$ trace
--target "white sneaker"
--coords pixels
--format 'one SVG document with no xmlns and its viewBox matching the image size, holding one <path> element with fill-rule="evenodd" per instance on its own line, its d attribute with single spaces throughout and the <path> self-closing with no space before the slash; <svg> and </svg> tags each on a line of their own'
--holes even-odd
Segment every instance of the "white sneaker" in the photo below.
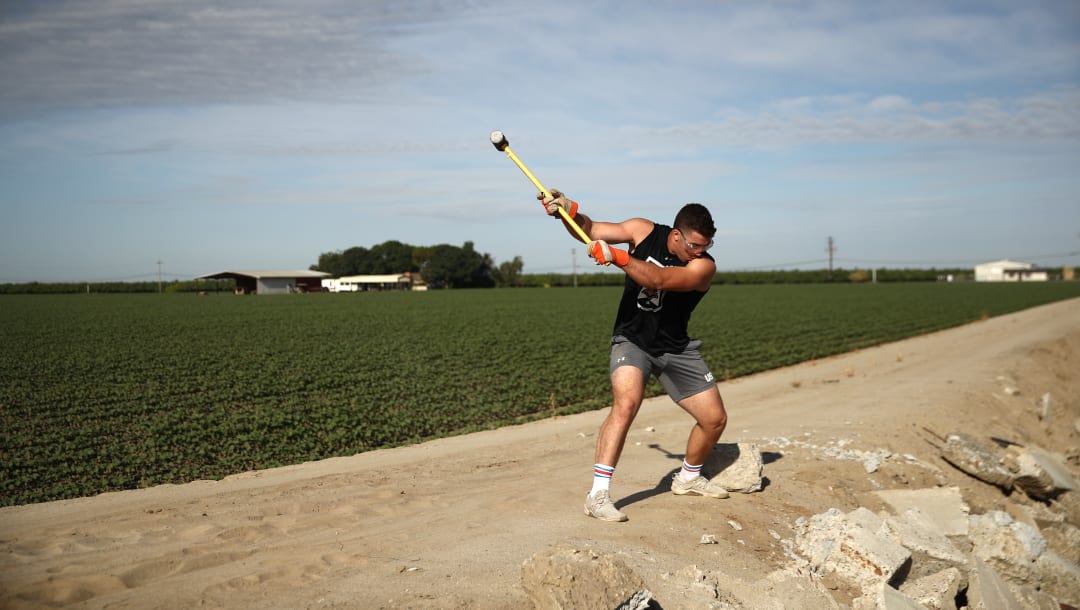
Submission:
<svg viewBox="0 0 1080 610">
<path fill-rule="evenodd" d="M 584 505 L 585 514 L 604 521 L 621 522 L 627 521 L 628 517 L 623 513 L 617 509 L 611 499 L 607 490 L 598 490 L 595 495 L 587 495 Z"/>
<path fill-rule="evenodd" d="M 677 495 L 693 494 L 720 499 L 728 498 L 729 494 L 727 490 L 713 483 L 707 478 L 700 475 L 689 481 L 684 481 L 677 472 L 673 478 L 671 489 Z"/>
</svg>

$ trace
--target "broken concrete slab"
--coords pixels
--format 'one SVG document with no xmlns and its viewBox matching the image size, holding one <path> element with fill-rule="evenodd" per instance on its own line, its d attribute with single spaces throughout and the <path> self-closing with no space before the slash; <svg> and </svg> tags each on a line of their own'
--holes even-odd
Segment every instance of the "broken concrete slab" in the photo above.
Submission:
<svg viewBox="0 0 1080 610">
<path fill-rule="evenodd" d="M 523 588 L 538 610 L 567 610 L 577 608 L 646 608 L 651 598 L 643 580 L 621 560 L 615 557 L 588 549 L 579 549 L 571 547 L 557 547 L 536 553 L 522 565 L 521 579 Z"/>
<path fill-rule="evenodd" d="M 1014 594 L 1022 606 L 1028 610 L 1068 610 L 1071 606 L 1061 603 L 1053 596 L 1032 586 L 1023 586 L 1019 587 L 1014 587 Z"/>
<path fill-rule="evenodd" d="M 973 568 L 969 574 L 968 601 L 968 609 L 973 610 L 1024 610 L 1024 606 L 1020 603 L 1005 580 L 990 566 L 981 561 L 975 560 Z"/>
<path fill-rule="evenodd" d="M 886 517 L 885 524 L 890 534 L 902 545 L 912 552 L 918 552 L 953 565 L 963 565 L 966 561 L 965 555 L 958 549 L 953 544 L 920 507 L 913 507 L 904 511 L 898 516 Z"/>
<path fill-rule="evenodd" d="M 942 458 L 957 468 L 978 479 L 1006 490 L 1012 489 L 1015 477 L 1006 460 L 1006 456 L 993 445 L 985 443 L 966 433 L 950 433 L 946 438 L 946 443 L 941 452 Z"/>
<path fill-rule="evenodd" d="M 1080 601 L 1080 567 L 1054 551 L 1048 551 L 1041 554 L 1033 567 L 1033 574 L 1035 574 L 1039 589 L 1063 601 L 1075 602 Z"/>
<path fill-rule="evenodd" d="M 972 517 L 970 537 L 973 545 L 972 554 L 975 559 L 994 569 L 997 574 L 1017 587 L 1036 584 L 1038 589 L 1060 599 L 1072 602 L 1080 599 L 1080 566 L 1049 548 L 1048 542 L 1038 528 L 1014 519 L 1009 514 L 1002 511 L 994 511 L 986 514 Z"/>
<path fill-rule="evenodd" d="M 1028 497 L 1038 500 L 1044 500 L 1054 497 L 1060 491 L 1055 486 L 1053 477 L 1047 471 L 1031 451 L 1022 451 L 1014 459 L 1017 469 L 1014 485 L 1024 492 Z"/>
<path fill-rule="evenodd" d="M 786 610 L 790 608 L 812 608 L 816 610 L 839 610 L 843 607 L 837 603 L 819 577 L 812 572 L 795 568 L 773 571 L 765 577 L 752 582 L 746 582 L 735 579 L 724 581 L 724 597 L 730 596 L 737 605 L 720 605 L 721 609 L 733 607 L 760 610 Z"/>
<path fill-rule="evenodd" d="M 961 536 L 967 534 L 969 523 L 969 506 L 964 502 L 959 487 L 944 487 L 913 490 L 884 490 L 875 492 L 878 497 L 891 506 L 897 514 L 901 514 L 913 508 L 918 508 L 939 531 L 946 536 Z"/>
<path fill-rule="evenodd" d="M 887 584 L 883 584 L 874 591 L 854 600 L 852 606 L 853 610 L 928 610 L 927 607 Z"/>
<path fill-rule="evenodd" d="M 897 542 L 884 534 L 884 522 L 865 507 L 860 507 L 846 515 L 834 508 L 808 519 L 800 518 L 795 523 L 796 545 L 808 560 L 812 569 L 822 573 L 834 573 L 865 590 L 871 590 L 877 585 L 889 582 L 903 568 L 909 565 L 911 553 Z"/>
<path fill-rule="evenodd" d="M 703 466 L 703 470 L 714 482 L 730 492 L 751 493 L 760 491 L 763 487 L 763 460 L 759 449 L 755 443 L 723 443 L 716 445 Z"/>
<path fill-rule="evenodd" d="M 1062 459 L 1052 453 L 1036 448 L 1029 448 L 1016 457 L 1019 470 L 1016 484 L 1031 497 L 1042 500 L 1052 498 L 1063 492 L 1076 490 L 1079 486 Z M 1031 472 L 1045 491 L 1042 495 L 1033 495 L 1021 482 L 1020 478 Z"/>
<path fill-rule="evenodd" d="M 973 545 L 972 553 L 975 558 L 994 568 L 996 572 L 1019 583 L 1026 582 L 1032 578 L 1032 568 L 1035 562 L 1047 549 L 1047 542 L 1038 529 L 1014 519 L 1005 511 L 992 511 L 983 515 L 971 516 L 969 537 Z"/>
<path fill-rule="evenodd" d="M 1040 531 L 1047 540 L 1049 548 L 1073 563 L 1080 565 L 1080 529 L 1068 523 L 1061 522 L 1041 526 Z"/>
<path fill-rule="evenodd" d="M 956 567 L 951 567 L 930 575 L 910 581 L 906 581 L 900 586 L 900 591 L 916 602 L 921 604 L 930 610 L 957 610 L 956 600 L 959 590 L 967 588 L 967 580 L 963 573 Z"/>
</svg>

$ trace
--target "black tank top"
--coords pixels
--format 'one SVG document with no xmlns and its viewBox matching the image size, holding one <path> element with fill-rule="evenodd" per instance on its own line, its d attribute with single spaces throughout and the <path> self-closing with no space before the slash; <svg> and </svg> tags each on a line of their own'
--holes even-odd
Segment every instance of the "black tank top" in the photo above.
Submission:
<svg viewBox="0 0 1080 610">
<path fill-rule="evenodd" d="M 651 355 L 681 352 L 689 342 L 687 327 L 691 314 L 706 292 L 699 291 L 677 292 L 643 288 L 627 275 L 614 327 L 613 335 L 622 335 Z M 674 266 L 683 266 L 687 265 L 667 250 L 667 241 L 672 228 L 664 225 L 654 224 L 654 230 L 630 253 L 634 258 L 663 267 Z M 713 258 L 705 253 L 705 257 Z"/>
</svg>

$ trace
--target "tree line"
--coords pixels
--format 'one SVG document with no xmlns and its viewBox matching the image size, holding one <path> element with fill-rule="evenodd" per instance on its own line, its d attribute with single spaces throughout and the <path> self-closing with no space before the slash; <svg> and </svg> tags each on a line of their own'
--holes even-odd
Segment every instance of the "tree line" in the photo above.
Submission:
<svg viewBox="0 0 1080 610">
<path fill-rule="evenodd" d="M 322 253 L 310 270 L 326 272 L 334 276 L 397 274 L 407 272 L 418 273 L 430 288 L 595 286 L 621 285 L 624 280 L 622 273 L 600 272 L 576 274 L 556 273 L 522 274 L 523 264 L 520 256 L 497 265 L 489 254 L 476 252 L 473 242 L 467 241 L 460 247 L 443 244 L 435 246 L 414 246 L 393 240 L 367 248 L 358 246 L 344 250 Z M 867 269 L 722 271 L 716 273 L 712 284 L 776 284 L 809 283 L 920 282 L 949 280 L 960 281 L 972 279 L 973 269 L 932 269 L 880 269 L 875 273 Z"/>
<path fill-rule="evenodd" d="M 496 265 L 490 254 L 478 252 L 472 241 L 467 241 L 460 247 L 447 244 L 431 246 L 415 246 L 392 240 L 368 248 L 357 246 L 340 251 L 325 252 L 319 255 L 317 264 L 309 266 L 310 270 L 325 272 L 334 277 L 361 275 L 373 275 L 410 273 L 419 275 L 430 288 L 481 288 L 519 286 L 523 262 L 518 255 L 511 261 Z"/>
<path fill-rule="evenodd" d="M 459 247 L 446 244 L 432 246 L 413 246 L 397 241 L 389 241 L 367 248 L 359 246 L 340 251 L 323 252 L 309 269 L 328 273 L 333 276 L 400 274 L 407 272 L 417 275 L 432 289 L 448 288 L 622 286 L 625 276 L 621 273 L 609 272 L 524 274 L 522 257 L 516 256 L 511 260 L 497 265 L 489 254 L 478 252 L 470 240 Z M 973 268 L 913 268 L 837 269 L 718 271 L 713 278 L 713 285 L 931 282 L 940 281 L 973 281 Z M 151 281 L 129 282 L 36 282 L 0 284 L 0 294 L 143 293 L 232 292 L 233 280 L 200 281 L 196 280 L 183 281 L 175 280 L 161 284 Z M 1051 279 L 1066 279 L 1059 274 Z"/>
</svg>

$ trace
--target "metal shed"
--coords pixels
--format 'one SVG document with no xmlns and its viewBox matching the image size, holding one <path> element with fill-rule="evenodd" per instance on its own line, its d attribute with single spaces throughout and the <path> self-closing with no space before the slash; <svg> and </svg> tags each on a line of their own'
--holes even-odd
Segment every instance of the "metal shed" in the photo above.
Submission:
<svg viewBox="0 0 1080 610">
<path fill-rule="evenodd" d="M 996 261 L 975 265 L 975 281 L 1006 281 L 1010 282 L 1033 281 L 1048 281 L 1048 274 L 1044 269 L 1040 269 L 1032 264 L 1003 259 Z"/>
<path fill-rule="evenodd" d="M 322 279 L 331 275 L 323 272 L 304 270 L 245 270 L 241 271 L 227 271 L 201 276 L 195 279 L 235 279 L 237 294 L 286 294 L 310 292 L 320 292 Z"/>
</svg>

